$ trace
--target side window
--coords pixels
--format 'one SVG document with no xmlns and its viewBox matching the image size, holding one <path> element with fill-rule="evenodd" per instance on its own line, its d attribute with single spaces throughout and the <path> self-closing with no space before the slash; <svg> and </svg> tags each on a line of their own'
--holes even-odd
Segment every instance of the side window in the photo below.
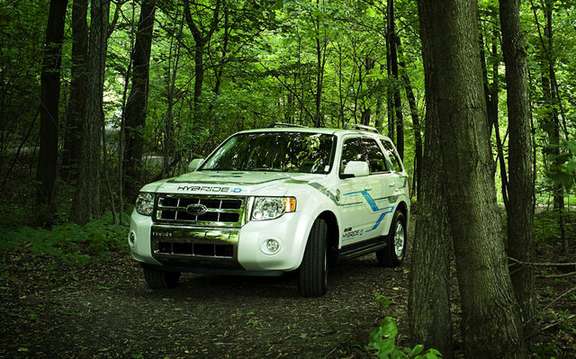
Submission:
<svg viewBox="0 0 576 359">
<path fill-rule="evenodd" d="M 376 173 L 380 173 L 388 171 L 388 167 L 386 162 L 386 158 L 376 140 L 369 138 L 365 138 L 363 141 L 368 160 L 370 172 L 371 174 Z"/>
<path fill-rule="evenodd" d="M 402 170 L 402 166 L 400 161 L 393 146 L 388 140 L 382 139 L 381 141 L 388 157 L 390 160 L 392 168 L 392 171 L 399 172 L 403 171 Z"/>
<path fill-rule="evenodd" d="M 366 161 L 366 157 L 361 138 L 354 138 L 350 139 L 346 139 L 343 145 L 342 155 L 340 169 L 340 174 L 342 174 L 346 165 L 349 161 Z"/>
</svg>

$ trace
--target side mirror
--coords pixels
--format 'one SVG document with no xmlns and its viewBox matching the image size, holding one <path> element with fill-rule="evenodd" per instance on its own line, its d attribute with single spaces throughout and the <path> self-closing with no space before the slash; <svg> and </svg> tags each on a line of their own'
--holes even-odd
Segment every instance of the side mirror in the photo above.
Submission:
<svg viewBox="0 0 576 359">
<path fill-rule="evenodd" d="M 367 162 L 363 161 L 349 161 L 346 165 L 344 169 L 343 176 L 344 178 L 369 176 L 369 167 Z"/>
<path fill-rule="evenodd" d="M 188 166 L 188 172 L 193 172 L 197 170 L 202 164 L 204 161 L 203 157 L 198 159 L 195 159 L 190 162 Z"/>
</svg>

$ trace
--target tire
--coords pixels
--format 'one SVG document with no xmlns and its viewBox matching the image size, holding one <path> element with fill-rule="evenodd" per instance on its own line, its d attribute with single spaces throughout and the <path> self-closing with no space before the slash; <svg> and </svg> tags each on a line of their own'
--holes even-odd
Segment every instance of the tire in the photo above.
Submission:
<svg viewBox="0 0 576 359">
<path fill-rule="evenodd" d="M 319 297 L 324 295 L 327 290 L 327 264 L 328 260 L 327 255 L 327 225 L 325 221 L 321 219 L 317 219 L 313 225 L 307 242 L 303 259 L 299 271 L 299 277 L 298 286 L 300 294 L 304 297 Z"/>
<path fill-rule="evenodd" d="M 406 255 L 408 235 L 406 225 L 406 219 L 402 212 L 396 211 L 393 217 L 389 233 L 386 237 L 386 247 L 376 252 L 376 258 L 378 266 L 387 267 L 397 267 L 401 265 Z M 398 239 L 403 238 L 403 243 L 402 247 L 396 247 Z M 399 230 L 403 233 L 400 237 Z"/>
<path fill-rule="evenodd" d="M 175 288 L 178 284 L 179 279 L 181 272 L 168 272 L 152 268 L 145 266 L 143 268 L 145 281 L 149 289 L 164 289 Z"/>
</svg>

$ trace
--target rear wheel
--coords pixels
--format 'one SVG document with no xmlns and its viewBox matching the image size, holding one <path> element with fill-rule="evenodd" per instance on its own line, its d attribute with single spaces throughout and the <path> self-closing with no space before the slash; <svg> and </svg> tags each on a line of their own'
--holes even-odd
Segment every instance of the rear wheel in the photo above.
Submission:
<svg viewBox="0 0 576 359">
<path fill-rule="evenodd" d="M 145 266 L 143 268 L 145 281 L 147 285 L 150 289 L 162 289 L 175 288 L 178 284 L 179 278 L 181 274 L 180 272 L 169 272 L 156 269 Z"/>
<path fill-rule="evenodd" d="M 386 247 L 376 252 L 376 257 L 378 265 L 385 267 L 396 267 L 401 265 L 406 254 L 407 244 L 407 238 L 406 221 L 402 212 L 396 211 L 392 220 L 389 234 L 386 238 L 387 243 Z"/>
<path fill-rule="evenodd" d="M 298 286 L 301 295 L 305 297 L 318 297 L 324 295 L 327 289 L 327 264 L 328 264 L 326 239 L 327 235 L 327 225 L 325 221 L 321 219 L 317 219 L 313 225 L 310 235 L 307 242 L 303 259 L 299 271 L 299 279 Z"/>
</svg>

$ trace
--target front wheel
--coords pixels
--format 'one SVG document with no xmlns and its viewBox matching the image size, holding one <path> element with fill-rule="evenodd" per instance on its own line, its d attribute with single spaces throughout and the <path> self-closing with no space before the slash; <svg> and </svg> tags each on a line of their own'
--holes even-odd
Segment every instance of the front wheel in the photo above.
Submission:
<svg viewBox="0 0 576 359">
<path fill-rule="evenodd" d="M 402 212 L 396 211 L 393 217 L 389 233 L 386 239 L 387 244 L 386 247 L 376 252 L 376 257 L 378 265 L 385 267 L 397 267 L 401 265 L 406 255 L 407 243 L 406 219 Z"/>
<path fill-rule="evenodd" d="M 180 272 L 169 272 L 156 269 L 145 266 L 143 268 L 145 281 L 149 289 L 165 289 L 174 288 L 177 286 L 180 276 Z"/>
<path fill-rule="evenodd" d="M 326 243 L 327 231 L 327 225 L 325 221 L 321 219 L 317 219 L 314 223 L 306 245 L 304 256 L 299 271 L 299 280 L 298 285 L 300 293 L 303 297 L 318 297 L 324 295 L 327 289 L 327 247 Z"/>
</svg>

